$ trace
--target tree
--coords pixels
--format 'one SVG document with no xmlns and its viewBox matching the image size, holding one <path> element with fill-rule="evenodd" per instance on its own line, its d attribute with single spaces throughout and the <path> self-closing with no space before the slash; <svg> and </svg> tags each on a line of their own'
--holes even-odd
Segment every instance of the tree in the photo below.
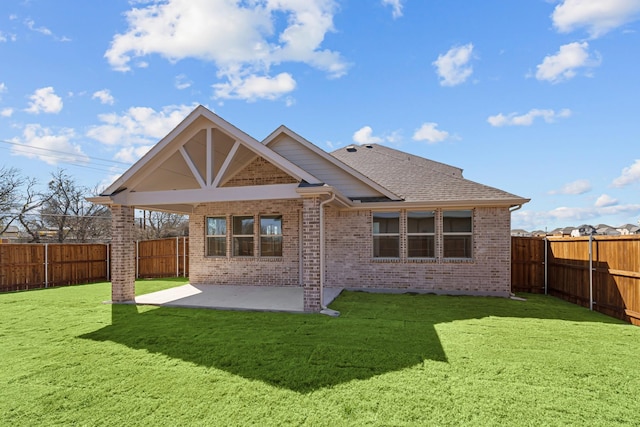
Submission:
<svg viewBox="0 0 640 427">
<path fill-rule="evenodd" d="M 93 193 L 88 188 L 80 185 L 62 169 L 60 169 L 51 175 L 53 179 L 48 183 L 48 192 L 40 213 L 43 222 L 50 229 L 55 230 L 55 240 L 61 242 L 72 240 L 79 242 L 85 242 L 98 239 L 103 240 L 108 238 L 110 234 L 110 211 L 105 207 L 88 202 L 85 198 Z"/>
<path fill-rule="evenodd" d="M 141 218 L 140 227 L 138 233 L 138 238 L 142 240 L 151 239 L 155 239 L 188 235 L 188 219 L 183 215 L 165 212 L 153 211 L 143 211 L 143 218 Z"/>
<path fill-rule="evenodd" d="M 19 190 L 25 183 L 25 178 L 20 175 L 19 171 L 15 168 L 7 168 L 3 166 L 0 169 L 0 234 L 4 233 L 7 229 L 17 217 L 16 212 L 19 207 Z"/>
<path fill-rule="evenodd" d="M 30 242 L 39 242 L 39 230 L 44 226 L 34 215 L 46 200 L 46 196 L 37 190 L 38 183 L 36 179 L 23 176 L 16 168 L 7 168 L 3 166 L 0 170 L 0 233 L 4 233 L 13 222 L 18 221 L 30 237 Z"/>
</svg>

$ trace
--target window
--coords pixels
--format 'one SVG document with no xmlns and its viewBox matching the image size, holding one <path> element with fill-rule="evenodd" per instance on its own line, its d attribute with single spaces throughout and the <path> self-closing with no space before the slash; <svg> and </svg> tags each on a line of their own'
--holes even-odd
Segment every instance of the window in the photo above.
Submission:
<svg viewBox="0 0 640 427">
<path fill-rule="evenodd" d="M 226 217 L 210 217 L 206 219 L 207 223 L 206 227 L 206 256 L 226 256 Z"/>
<path fill-rule="evenodd" d="M 399 212 L 394 212 L 384 213 L 378 212 L 373 214 L 373 257 L 398 258 L 399 256 Z"/>
<path fill-rule="evenodd" d="M 254 256 L 254 220 L 253 216 L 233 216 L 233 256 Z"/>
<path fill-rule="evenodd" d="M 267 257 L 278 257 L 282 256 L 282 216 L 278 215 L 279 216 L 260 216 L 260 256 Z"/>
<path fill-rule="evenodd" d="M 461 211 L 443 211 L 443 258 L 472 258 L 472 211 L 468 210 Z"/>
<path fill-rule="evenodd" d="M 407 256 L 410 258 L 435 258 L 435 212 L 431 211 L 409 211 L 407 214 Z"/>
</svg>

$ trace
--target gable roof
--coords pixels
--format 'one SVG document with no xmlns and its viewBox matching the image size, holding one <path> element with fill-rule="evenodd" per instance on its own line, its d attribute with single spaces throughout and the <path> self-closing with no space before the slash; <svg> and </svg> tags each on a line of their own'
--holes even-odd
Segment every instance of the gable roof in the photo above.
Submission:
<svg viewBox="0 0 640 427">
<path fill-rule="evenodd" d="M 235 160 L 234 170 L 240 170 L 258 155 L 263 157 L 282 170 L 299 180 L 317 184 L 321 181 L 263 145 L 252 137 L 223 119 L 200 104 L 179 124 L 102 193 L 108 195 L 127 190 L 134 190 L 145 181 L 155 181 L 165 185 L 168 180 L 175 189 L 194 189 L 209 186 L 216 180 L 216 185 L 224 179 L 223 174 L 228 171 L 230 161 Z M 207 127 L 218 130 L 225 141 L 227 146 L 223 154 L 230 159 L 227 163 L 217 164 L 218 170 L 206 170 L 206 159 L 204 155 L 205 136 L 201 135 Z M 157 175 L 156 179 L 149 179 L 153 175 Z M 193 146 L 190 150 L 188 144 Z"/>
<path fill-rule="evenodd" d="M 96 203 L 109 204 L 113 203 L 188 214 L 196 204 L 206 202 L 299 198 L 304 194 L 335 194 L 343 206 L 377 206 L 382 208 L 407 204 L 433 206 L 519 206 L 529 200 L 500 190 L 464 179 L 462 169 L 375 144 L 355 147 L 351 146 L 327 153 L 286 127 L 281 126 L 260 142 L 224 120 L 203 106 L 198 106 L 184 120 L 137 162 L 103 192 L 102 196 L 91 200 Z M 260 180 L 235 179 L 251 164 L 268 165 L 270 170 L 280 176 L 279 180 L 264 186 Z"/>
<path fill-rule="evenodd" d="M 265 145 L 326 183 L 334 187 L 350 198 L 374 197 L 389 200 L 402 200 L 398 195 L 326 152 L 285 126 L 282 125 L 262 141 Z"/>
<path fill-rule="evenodd" d="M 349 146 L 333 151 L 331 155 L 393 192 L 399 195 L 407 202 L 455 203 L 468 204 L 487 204 L 491 203 L 516 206 L 528 202 L 529 200 L 501 190 L 465 179 L 462 175 L 462 169 L 427 159 L 377 144 L 370 144 L 361 146 Z"/>
</svg>

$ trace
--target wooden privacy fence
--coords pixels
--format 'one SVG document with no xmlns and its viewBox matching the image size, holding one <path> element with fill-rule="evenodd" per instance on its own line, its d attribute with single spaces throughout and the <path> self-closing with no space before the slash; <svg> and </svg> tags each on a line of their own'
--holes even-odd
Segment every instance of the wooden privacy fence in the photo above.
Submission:
<svg viewBox="0 0 640 427">
<path fill-rule="evenodd" d="M 534 238 L 512 237 L 512 291 L 546 293 L 609 315 L 640 325 L 640 236 L 597 236 L 574 238 Z"/>
<path fill-rule="evenodd" d="M 188 237 L 178 237 L 165 239 L 140 241 L 136 242 L 136 276 L 143 278 L 151 278 L 181 276 L 188 277 L 188 264 L 189 242 Z"/>
<path fill-rule="evenodd" d="M 89 283 L 110 280 L 110 244 L 0 244 L 0 292 Z M 136 276 L 141 278 L 152 277 L 163 277 L 188 276 L 188 237 L 179 237 L 170 239 L 152 240 L 135 242 Z"/>
<path fill-rule="evenodd" d="M 109 262 L 109 249 L 107 244 L 0 244 L 0 291 L 8 291 L 32 289 L 74 284 L 88 283 L 106 280 Z"/>
</svg>

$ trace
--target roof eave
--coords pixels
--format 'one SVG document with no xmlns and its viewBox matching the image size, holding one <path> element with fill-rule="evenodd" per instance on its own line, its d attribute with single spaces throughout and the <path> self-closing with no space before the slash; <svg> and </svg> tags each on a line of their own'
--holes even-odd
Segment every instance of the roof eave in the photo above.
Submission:
<svg viewBox="0 0 640 427">
<path fill-rule="evenodd" d="M 351 175 L 390 199 L 396 199 L 400 201 L 401 197 L 380 184 L 330 154 L 321 149 L 300 135 L 283 125 L 281 125 L 261 142 L 266 146 L 267 146 L 277 138 L 280 134 L 284 134 L 292 138 L 322 158 Z"/>
<path fill-rule="evenodd" d="M 493 199 L 471 200 L 456 200 L 412 201 L 369 202 L 362 203 L 357 201 L 352 202 L 353 209 L 393 209 L 416 208 L 447 208 L 451 209 L 458 208 L 491 207 L 506 207 L 510 208 L 522 205 L 530 201 L 530 199 L 520 198 L 515 198 L 511 199 Z"/>
</svg>

